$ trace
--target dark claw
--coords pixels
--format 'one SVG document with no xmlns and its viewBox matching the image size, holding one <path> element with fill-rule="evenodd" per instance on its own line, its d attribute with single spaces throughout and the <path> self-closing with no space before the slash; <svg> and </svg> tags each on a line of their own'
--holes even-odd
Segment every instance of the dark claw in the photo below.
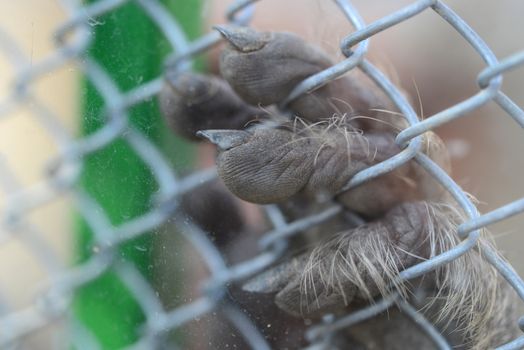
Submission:
<svg viewBox="0 0 524 350">
<path fill-rule="evenodd" d="M 301 269 L 305 265 L 306 261 L 305 255 L 276 266 L 260 274 L 246 282 L 242 287 L 243 291 L 262 293 L 269 293 L 278 292 L 281 290 L 295 278 L 299 275 Z"/>
<path fill-rule="evenodd" d="M 264 47 L 269 40 L 269 33 L 264 33 L 258 32 L 248 27 L 243 27 L 231 25 L 218 25 L 213 27 L 215 29 L 237 50 L 245 53 L 259 50 Z"/>
<path fill-rule="evenodd" d="M 219 150 L 224 151 L 240 145 L 247 142 L 251 135 L 249 132 L 238 130 L 201 130 L 196 133 L 197 136 L 205 138 L 214 144 L 218 146 Z"/>
</svg>

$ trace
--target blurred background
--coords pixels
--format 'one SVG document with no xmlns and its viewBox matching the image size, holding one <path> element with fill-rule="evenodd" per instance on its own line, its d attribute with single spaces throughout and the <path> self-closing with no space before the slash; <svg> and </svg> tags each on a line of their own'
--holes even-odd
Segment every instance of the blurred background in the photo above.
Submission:
<svg viewBox="0 0 524 350">
<path fill-rule="evenodd" d="M 34 301 L 35 296 L 48 282 L 48 275 L 38 258 L 39 242 L 46 242 L 59 261 L 64 265 L 71 261 L 73 253 L 72 216 L 70 197 L 65 195 L 31 212 L 29 220 L 34 227 L 38 227 L 39 240 L 35 240 L 34 250 L 28 249 L 24 242 L 31 241 L 31 237 L 16 239 L 9 239 L 3 225 L 0 229 L 1 241 L 0 247 L 0 296 L 14 310 L 22 309 Z M 15 181 L 20 188 L 37 184 L 45 178 L 46 163 L 59 151 L 52 136 L 43 130 L 39 122 L 35 120 L 30 106 L 19 106 L 0 117 L 0 159 L 3 184 Z M 4 45 L 6 37 L 16 44 L 34 62 L 40 61 L 54 50 L 53 37 L 56 26 L 67 18 L 61 5 L 56 1 L 23 0 L 19 2 L 7 1 L 0 1 L 0 33 Z M 79 73 L 72 65 L 67 65 L 38 80 L 35 84 L 35 92 L 60 118 L 60 122 L 74 135 L 78 131 Z M 0 100 L 2 104 L 8 99 L 17 72 L 4 52 L 11 49 L 3 47 L 0 57 Z M 50 344 L 50 339 L 61 326 L 51 329 L 47 329 L 34 339 L 34 348 L 47 348 L 36 345 L 42 340 L 44 344 Z M 0 194 L 0 210 L 5 214 L 8 193 L 4 186 Z"/>
<path fill-rule="evenodd" d="M 430 10 L 373 37 L 369 57 L 405 89 L 422 116 L 428 117 L 467 98 L 477 92 L 476 76 L 485 67 L 479 57 L 449 25 Z M 486 212 L 524 196 L 524 131 L 493 102 L 467 116 L 447 124 L 436 131 L 446 142 L 453 156 L 453 178 L 467 191 L 477 198 L 480 212 Z M 9 184 L 14 178 L 21 189 L 44 180 L 47 163 L 57 152 L 55 139 L 43 130 L 31 111 L 34 105 L 16 106 L 0 119 L 0 159 L 3 183 Z M 279 30 L 295 32 L 318 44 L 340 60 L 339 43 L 352 29 L 332 2 L 317 0 L 264 0 L 257 2 L 253 27 L 264 30 Z M 55 50 L 53 42 L 54 32 L 67 16 L 58 0 L 21 0 L 17 1 L 0 1 L 0 34 L 9 36 L 32 62 L 40 61 Z M 517 0 L 451 0 L 445 2 L 461 16 L 489 45 L 499 59 L 523 49 L 524 25 L 524 2 Z M 49 282 L 39 260 L 35 258 L 39 246 L 32 250 L 18 240 L 7 239 L 9 232 L 0 232 L 0 296 L 15 310 L 32 303 L 39 290 Z M 80 113 L 83 95 L 80 71 L 73 65 L 66 65 L 34 82 L 35 94 L 60 118 L 60 122 L 73 135 L 79 135 L 81 128 Z M 40 229 L 36 232 L 65 266 L 76 260 L 73 230 L 74 215 L 71 208 L 71 198 L 66 194 L 31 212 L 29 222 Z M 502 222 L 490 228 L 496 238 L 496 243 L 520 274 L 524 276 L 524 260 L 520 253 L 524 240 L 524 216 L 520 215 Z M 409 1 L 358 0 L 353 2 L 368 24 L 412 2 Z M 213 24 L 225 23 L 224 12 L 231 1 L 210 0 L 203 2 L 200 21 L 205 34 Z M 524 107 L 524 66 L 504 75 L 503 91 L 519 105 Z M 7 98 L 17 72 L 3 52 L 0 56 L 0 102 Z M 32 339 L 31 348 L 46 349 L 51 332 Z M 216 49 L 208 57 L 209 70 L 216 70 Z M 4 210 L 8 192 L 5 188 L 0 193 L 0 210 Z M 211 158 L 209 154 L 197 162 L 209 164 Z M 103 20 L 93 26 L 104 26 Z"/>
</svg>

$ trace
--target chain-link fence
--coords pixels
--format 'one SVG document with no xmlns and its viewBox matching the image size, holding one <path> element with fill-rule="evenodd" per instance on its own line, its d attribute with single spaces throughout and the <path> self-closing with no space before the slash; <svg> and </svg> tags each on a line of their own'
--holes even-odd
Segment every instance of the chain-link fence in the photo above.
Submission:
<svg viewBox="0 0 524 350">
<path fill-rule="evenodd" d="M 268 349 L 268 343 L 242 310 L 233 304 L 223 302 L 227 285 L 255 275 L 277 261 L 285 251 L 287 240 L 307 228 L 323 223 L 339 213 L 341 208 L 336 205 L 313 215 L 288 223 L 277 207 L 269 205 L 263 208 L 274 228 L 262 237 L 266 250 L 246 261 L 233 265 L 228 265 L 204 231 L 187 220 L 179 207 L 180 197 L 216 177 L 215 169 L 200 171 L 181 177 L 172 169 L 163 152 L 129 122 L 128 111 L 134 106 L 155 96 L 161 88 L 162 77 L 138 84 L 124 94 L 98 62 L 86 54 L 93 39 L 92 24 L 103 15 L 109 14 L 132 0 L 103 0 L 87 5 L 71 0 L 62 3 L 69 17 L 56 32 L 56 51 L 45 59 L 34 62 L 19 49 L 16 42 L 0 30 L 0 52 L 17 73 L 11 92 L 0 104 L 2 119 L 10 118 L 13 110 L 22 105 L 27 107 L 44 132 L 53 137 L 60 154 L 49 163 L 43 181 L 29 187 L 20 187 L 7 164 L 1 163 L 1 186 L 7 197 L 3 213 L 2 227 L 7 234 L 5 240 L 20 240 L 50 276 L 51 288 L 42 293 L 34 304 L 22 309 L 13 309 L 8 301 L 1 300 L 0 343 L 2 348 L 19 346 L 23 338 L 63 318 L 70 319 L 74 329 L 70 343 L 80 348 L 98 348 L 97 340 L 70 313 L 71 296 L 79 289 L 111 270 L 132 294 L 144 316 L 140 337 L 131 347 L 148 349 L 168 344 L 172 339 L 163 335 L 209 313 L 219 312 L 226 317 L 250 346 L 255 349 Z M 476 246 L 482 228 L 524 211 L 524 198 L 482 215 L 461 188 L 441 169 L 420 151 L 423 133 L 468 114 L 491 101 L 496 102 L 519 126 L 524 127 L 524 112 L 501 91 L 502 74 L 524 63 L 524 51 L 499 60 L 480 37 L 442 1 L 430 0 L 415 1 L 410 5 L 370 24 L 365 24 L 356 8 L 347 0 L 335 0 L 336 4 L 355 30 L 343 39 L 340 48 L 346 59 L 300 83 L 287 98 L 287 102 L 332 80 L 353 69 L 361 70 L 383 90 L 409 122 L 410 127 L 399 133 L 396 142 L 404 148 L 399 154 L 354 176 L 345 189 L 352 188 L 404 164 L 413 159 L 447 189 L 470 218 L 457 229 L 463 242 L 447 252 L 402 271 L 400 277 L 405 280 L 413 279 L 455 259 Z M 462 37 L 465 45 L 470 45 L 487 65 L 478 75 L 478 93 L 451 107 L 421 121 L 401 92 L 366 57 L 370 38 L 425 11 L 434 11 Z M 134 265 L 119 258 L 119 246 L 164 224 L 171 219 L 177 229 L 177 233 L 185 238 L 201 256 L 212 276 L 202 283 L 200 298 L 166 311 L 153 287 Z M 117 225 L 110 221 L 97 201 L 78 184 L 84 161 L 88 155 L 104 148 L 116 139 L 123 139 L 149 168 L 158 186 L 154 202 L 146 213 Z M 80 69 L 104 101 L 105 120 L 102 127 L 85 137 L 77 138 L 58 122 L 59 118 L 40 101 L 31 87 L 38 78 L 72 63 Z M 40 229 L 26 220 L 31 211 L 67 195 L 73 196 L 78 211 L 93 232 L 96 251 L 84 263 L 71 267 L 64 266 L 41 239 Z M 172 15 L 157 0 L 135 0 L 136 5 L 156 24 L 174 51 L 165 62 L 167 68 L 181 70 L 189 69 L 194 58 L 221 41 L 219 32 L 212 31 L 190 43 Z M 339 319 L 326 318 L 323 324 L 312 325 L 306 335 L 312 349 L 329 348 L 331 335 L 339 329 L 350 327 L 387 309 L 395 300 L 385 300 Z M 482 254 L 505 278 L 524 300 L 524 283 L 514 270 L 488 247 L 481 246 Z M 247 26 L 256 8 L 254 0 L 241 0 L 234 3 L 226 14 L 228 21 Z M 422 328 L 443 349 L 450 348 L 442 337 L 424 317 L 407 303 L 398 302 L 398 306 Z M 498 348 L 519 349 L 524 347 L 524 336 Z M 524 318 L 519 325 L 524 328 Z"/>
</svg>

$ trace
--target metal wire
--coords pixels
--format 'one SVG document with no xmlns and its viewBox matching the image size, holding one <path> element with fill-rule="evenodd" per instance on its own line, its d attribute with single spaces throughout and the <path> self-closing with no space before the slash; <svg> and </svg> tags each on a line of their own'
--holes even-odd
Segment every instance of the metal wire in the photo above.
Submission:
<svg viewBox="0 0 524 350">
<path fill-rule="evenodd" d="M 85 55 L 93 36 L 88 24 L 133 0 L 102 0 L 88 6 L 72 0 L 62 2 L 69 16 L 55 33 L 57 48 L 51 55 L 37 62 L 31 62 L 0 27 L 0 54 L 8 60 L 16 72 L 15 84 L 9 96 L 0 103 L 0 119 L 10 118 L 13 107 L 29 105 L 37 123 L 56 140 L 59 151 L 58 157 L 50 161 L 43 182 L 24 188 L 19 185 L 5 162 L 0 160 L 0 188 L 8 197 L 2 220 L 2 227 L 8 234 L 2 241 L 18 239 L 44 267 L 53 282 L 34 304 L 16 311 L 4 299 L 0 300 L 0 348 L 15 346 L 23 337 L 51 324 L 54 320 L 70 316 L 68 310 L 71 293 L 109 270 L 115 273 L 128 288 L 142 309 L 146 319 L 141 338 L 130 348 L 151 348 L 165 341 L 164 334 L 208 313 L 217 311 L 224 315 L 253 349 L 266 349 L 270 348 L 261 333 L 238 306 L 223 300 L 227 284 L 259 273 L 282 256 L 287 246 L 287 239 L 304 229 L 323 223 L 341 211 L 337 205 L 293 222 L 286 222 L 276 205 L 263 207 L 274 227 L 260 239 L 261 254 L 236 265 L 229 265 L 205 233 L 198 227 L 186 221 L 178 206 L 179 197 L 217 176 L 214 169 L 196 172 L 181 179 L 171 168 L 160 150 L 128 123 L 128 110 L 133 106 L 157 94 L 161 86 L 161 77 L 138 85 L 126 93 L 122 92 L 99 64 Z M 482 215 L 458 185 L 439 167 L 420 152 L 422 134 L 448 122 L 465 116 L 492 100 L 524 128 L 524 111 L 501 91 L 502 74 L 524 64 L 524 50 L 499 61 L 483 40 L 455 13 L 441 0 L 419 0 L 370 24 L 365 24 L 356 8 L 348 0 L 333 0 L 356 30 L 341 41 L 340 50 L 347 58 L 298 84 L 284 102 L 282 107 L 302 94 L 309 92 L 353 69 L 359 69 L 367 75 L 383 90 L 409 122 L 409 127 L 398 134 L 397 143 L 404 149 L 399 154 L 354 176 L 343 190 L 347 190 L 388 172 L 413 159 L 450 192 L 468 216 L 468 220 L 460 225 L 458 232 L 464 240 L 453 249 L 401 272 L 399 278 L 410 279 L 436 269 L 440 265 L 448 263 L 476 246 L 480 229 L 524 211 L 524 198 Z M 422 121 L 397 87 L 379 70 L 366 59 L 370 38 L 426 11 L 433 11 L 451 26 L 478 54 L 487 66 L 478 76 L 478 92 L 473 96 Z M 153 288 L 134 266 L 116 259 L 117 247 L 164 224 L 172 218 L 179 231 L 201 256 L 210 273 L 199 298 L 169 311 L 164 310 Z M 150 169 L 158 185 L 158 192 L 149 211 L 118 226 L 112 224 L 97 202 L 77 184 L 84 157 L 103 148 L 117 138 L 125 140 Z M 59 118 L 33 94 L 33 84 L 42 76 L 71 63 L 75 64 L 97 89 L 105 104 L 105 125 L 94 133 L 77 140 L 58 122 Z M 39 239 L 40 231 L 27 218 L 31 211 L 67 194 L 74 196 L 79 211 L 94 233 L 97 252 L 83 264 L 72 268 L 60 265 L 51 249 Z M 221 37 L 214 30 L 190 43 L 184 35 L 177 22 L 157 0 L 135 0 L 158 27 L 172 47 L 173 52 L 164 63 L 166 67 L 182 70 L 189 69 L 193 58 L 219 42 Z M 398 298 L 392 296 L 364 309 L 336 320 L 326 320 L 326 324 L 315 325 L 305 334 L 312 348 L 325 348 L 333 332 L 365 320 L 390 307 Z M 499 258 L 489 247 L 481 246 L 482 254 L 506 279 L 524 301 L 524 283 L 509 264 Z M 399 305 L 441 349 L 449 348 L 440 334 L 409 304 L 400 301 Z M 225 15 L 228 20 L 240 24 L 247 24 L 252 16 L 256 0 L 240 0 L 234 2 Z M 101 348 L 94 337 L 77 322 L 72 322 L 72 344 L 83 344 L 91 348 Z M 498 349 L 521 349 L 524 345 L 524 335 Z"/>
</svg>

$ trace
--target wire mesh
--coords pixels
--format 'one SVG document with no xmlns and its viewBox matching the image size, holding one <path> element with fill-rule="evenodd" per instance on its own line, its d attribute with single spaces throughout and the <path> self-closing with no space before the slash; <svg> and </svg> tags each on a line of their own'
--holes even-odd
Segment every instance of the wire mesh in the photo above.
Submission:
<svg viewBox="0 0 524 350">
<path fill-rule="evenodd" d="M 0 347 L 16 346 L 23 338 L 61 318 L 73 319 L 69 309 L 72 293 L 110 269 L 117 274 L 134 296 L 146 317 L 141 337 L 131 348 L 152 348 L 164 344 L 166 332 L 179 328 L 197 317 L 218 311 L 227 318 L 253 349 L 270 349 L 269 344 L 240 308 L 232 303 L 222 303 L 228 284 L 255 275 L 276 261 L 285 252 L 288 239 L 305 229 L 323 223 L 343 210 L 338 205 L 292 222 L 287 222 L 276 206 L 263 207 L 274 227 L 261 238 L 261 254 L 233 266 L 227 263 L 202 229 L 187 221 L 179 207 L 180 196 L 217 177 L 214 169 L 199 171 L 183 177 L 176 174 L 162 152 L 129 123 L 127 113 L 131 107 L 156 95 L 161 88 L 162 77 L 136 85 L 131 91 L 123 93 L 99 64 L 85 55 L 92 39 L 90 24 L 102 15 L 109 13 L 132 0 L 102 0 L 88 6 L 71 0 L 63 0 L 69 18 L 55 33 L 56 49 L 52 55 L 33 63 L 19 48 L 16 42 L 0 29 L 0 54 L 8 60 L 16 72 L 16 79 L 9 95 L 0 104 L 2 119 L 9 118 L 13 109 L 21 105 L 28 106 L 41 127 L 52 136 L 59 151 L 58 156 L 47 164 L 44 180 L 29 187 L 21 187 L 6 162 L 1 162 L 1 186 L 8 199 L 4 209 L 2 227 L 9 236 L 1 238 L 20 240 L 45 269 L 52 281 L 51 288 L 43 292 L 35 303 L 22 309 L 13 309 L 7 301 L 1 300 L 0 333 Z M 420 151 L 422 134 L 444 124 L 468 114 L 491 101 L 499 105 L 515 122 L 524 128 L 524 111 L 501 91 L 502 74 L 524 64 L 524 50 L 499 61 L 483 40 L 454 12 L 442 1 L 432 0 L 417 1 L 370 24 L 366 24 L 355 7 L 347 0 L 334 0 L 355 30 L 342 40 L 340 48 L 346 59 L 298 84 L 282 106 L 303 94 L 309 92 L 353 69 L 359 69 L 367 75 L 383 90 L 409 122 L 410 126 L 398 134 L 396 142 L 404 148 L 399 154 L 354 176 L 344 189 L 350 189 L 414 159 L 452 194 L 469 218 L 457 229 L 463 242 L 447 252 L 402 271 L 400 277 L 406 280 L 419 276 L 455 259 L 476 246 L 480 229 L 524 211 L 524 198 L 482 215 L 461 188 L 441 169 Z M 477 75 L 478 93 L 421 121 L 410 104 L 396 86 L 366 58 L 370 39 L 375 35 L 412 18 L 425 11 L 433 11 L 445 21 L 472 47 L 485 63 L 486 68 Z M 154 289 L 133 265 L 116 258 L 118 246 L 164 224 L 170 219 L 177 226 L 177 233 L 184 237 L 200 255 L 211 272 L 211 278 L 204 282 L 200 298 L 170 310 L 165 310 Z M 117 226 L 112 224 L 96 201 L 77 184 L 85 156 L 104 148 L 116 138 L 123 138 L 150 169 L 159 187 L 155 201 L 148 212 Z M 71 63 L 75 64 L 96 88 L 105 102 L 105 126 L 87 137 L 76 138 L 58 122 L 59 118 L 40 101 L 31 88 L 40 77 Z M 40 239 L 40 229 L 26 219 L 30 212 L 65 195 L 73 195 L 78 210 L 95 234 L 97 252 L 86 262 L 74 267 L 62 266 L 46 243 Z M 158 27 L 172 47 L 173 52 L 165 62 L 166 67 L 179 70 L 190 69 L 192 59 L 220 42 L 220 36 L 215 30 L 191 42 L 187 40 L 179 25 L 158 0 L 137 0 L 136 2 Z M 392 296 L 366 308 L 338 319 L 326 319 L 324 323 L 311 326 L 306 335 L 312 349 L 329 347 L 331 335 L 339 329 L 352 326 L 379 313 L 398 301 Z M 488 246 L 481 246 L 482 254 L 504 277 L 524 300 L 524 283 L 509 264 L 501 260 Z M 406 302 L 399 302 L 399 307 L 419 324 L 441 349 L 450 348 L 442 337 L 424 317 Z M 227 20 L 247 26 L 253 13 L 255 0 L 235 1 L 226 14 Z M 97 342 L 81 324 L 73 321 L 72 343 L 80 347 L 98 348 Z M 519 349 L 524 347 L 523 335 L 498 349 Z"/>
</svg>

